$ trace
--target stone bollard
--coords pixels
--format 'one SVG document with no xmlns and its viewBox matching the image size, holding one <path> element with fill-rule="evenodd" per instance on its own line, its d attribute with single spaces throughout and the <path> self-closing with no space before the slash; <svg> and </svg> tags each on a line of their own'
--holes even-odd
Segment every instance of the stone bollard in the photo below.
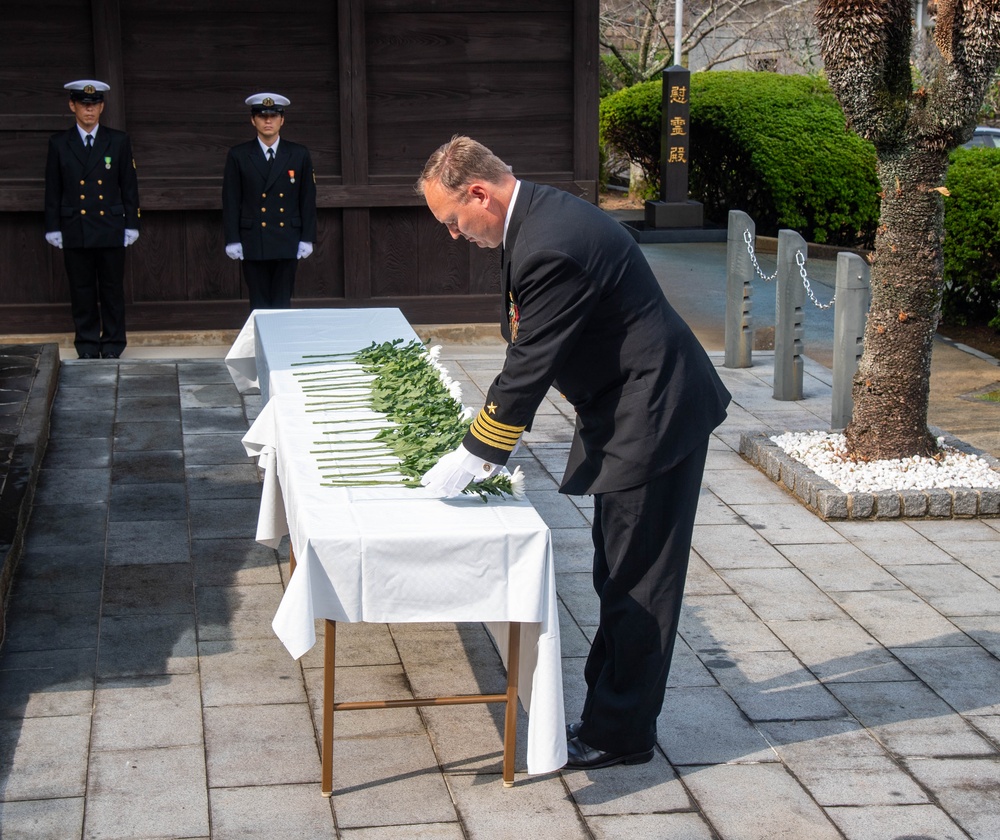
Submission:
<svg viewBox="0 0 1000 840">
<path fill-rule="evenodd" d="M 773 398 L 786 401 L 802 399 L 803 387 L 803 309 L 805 301 L 805 291 L 796 257 L 800 251 L 804 260 L 807 256 L 807 242 L 795 231 L 784 229 L 778 232 L 777 272 Z"/>
<path fill-rule="evenodd" d="M 863 348 L 863 340 L 867 315 L 870 304 L 870 270 L 866 261 L 854 253 L 842 252 L 837 255 L 836 280 L 836 300 L 834 317 L 833 370 L 831 430 L 843 430 L 851 420 L 853 412 L 853 380 Z"/>
<path fill-rule="evenodd" d="M 751 309 L 751 282 L 754 272 L 753 264 L 744 236 L 748 230 L 751 242 L 755 242 L 755 223 L 745 212 L 731 209 L 728 218 L 725 331 L 725 350 L 724 367 L 729 368 L 747 368 L 752 366 L 752 351 L 753 335 Z"/>
</svg>

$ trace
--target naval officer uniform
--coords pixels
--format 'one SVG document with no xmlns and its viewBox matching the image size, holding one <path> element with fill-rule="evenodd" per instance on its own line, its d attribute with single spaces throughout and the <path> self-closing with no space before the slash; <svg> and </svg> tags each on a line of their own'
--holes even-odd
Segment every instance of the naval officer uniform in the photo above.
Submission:
<svg viewBox="0 0 1000 840">
<path fill-rule="evenodd" d="M 73 127 L 50 137 L 46 168 L 44 213 L 47 242 L 63 251 L 70 292 L 71 309 L 75 330 L 75 347 L 80 358 L 118 358 L 126 347 L 124 277 L 125 249 L 138 239 L 140 214 L 136 168 L 128 134 L 99 124 L 108 85 L 97 80 L 80 80 L 64 85 L 70 92 L 69 105 L 77 119 Z"/>
<path fill-rule="evenodd" d="M 284 121 L 284 108 L 290 104 L 288 98 L 272 93 L 250 95 L 245 102 L 251 106 L 251 119 L 258 137 L 230 149 L 226 162 L 223 185 L 223 216 L 227 256 L 242 261 L 243 275 L 248 288 L 251 309 L 291 307 L 297 261 L 311 255 L 316 237 L 316 187 L 310 153 L 306 147 L 280 138 L 280 130 Z"/>
</svg>

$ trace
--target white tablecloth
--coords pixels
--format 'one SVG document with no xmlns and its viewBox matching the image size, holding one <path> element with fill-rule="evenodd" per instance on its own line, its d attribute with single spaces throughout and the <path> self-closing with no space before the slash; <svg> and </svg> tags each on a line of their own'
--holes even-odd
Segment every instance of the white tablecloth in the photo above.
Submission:
<svg viewBox="0 0 1000 840">
<path fill-rule="evenodd" d="M 408 341 L 419 340 L 399 309 L 393 308 L 357 309 L 254 310 L 225 358 L 233 379 L 241 393 L 253 387 L 259 387 L 264 403 L 273 395 L 283 393 L 302 393 L 292 375 L 292 365 L 311 353 L 335 353 L 355 351 L 376 343 L 401 339 Z"/>
<path fill-rule="evenodd" d="M 486 505 L 476 496 L 443 501 L 422 488 L 325 487 L 322 468 L 311 451 L 322 438 L 321 413 L 305 413 L 305 401 L 290 370 L 306 354 L 343 352 L 387 340 L 416 337 L 398 310 L 290 310 L 254 314 L 226 359 L 238 385 L 257 381 L 270 397 L 243 441 L 246 451 L 260 459 L 265 475 L 257 539 L 273 546 L 288 533 L 297 564 L 272 624 L 277 635 L 296 659 L 315 645 L 315 620 L 386 622 L 430 621 L 486 622 L 506 663 L 506 621 L 522 621 L 518 694 L 528 714 L 528 773 L 552 772 L 566 761 L 560 647 L 553 556 L 549 530 L 528 501 L 490 499 Z"/>
</svg>

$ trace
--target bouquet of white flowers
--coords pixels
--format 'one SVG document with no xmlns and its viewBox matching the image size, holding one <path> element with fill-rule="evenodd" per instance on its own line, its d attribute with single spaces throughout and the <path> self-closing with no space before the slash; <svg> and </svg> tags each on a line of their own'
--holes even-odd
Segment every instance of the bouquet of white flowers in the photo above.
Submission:
<svg viewBox="0 0 1000 840">
<path fill-rule="evenodd" d="M 361 422 L 355 418 L 316 420 L 317 425 L 339 426 L 348 432 L 346 436 L 335 428 L 324 432 L 330 439 L 316 442 L 318 461 L 336 472 L 325 476 L 325 486 L 420 486 L 420 477 L 442 457 L 461 443 L 475 414 L 461 404 L 461 389 L 438 360 L 440 348 L 426 349 L 419 341 L 405 343 L 400 339 L 347 353 L 304 356 L 295 374 L 307 399 L 307 412 L 369 410 L 369 421 Z M 505 470 L 480 483 L 470 483 L 464 492 L 477 495 L 485 502 L 489 496 L 524 498 L 524 475 L 518 466 L 512 474 Z"/>
</svg>

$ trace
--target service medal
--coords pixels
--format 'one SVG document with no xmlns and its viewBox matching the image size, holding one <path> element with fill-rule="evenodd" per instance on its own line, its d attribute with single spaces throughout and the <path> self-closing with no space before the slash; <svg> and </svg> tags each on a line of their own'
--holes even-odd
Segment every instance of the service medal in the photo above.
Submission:
<svg viewBox="0 0 1000 840">
<path fill-rule="evenodd" d="M 509 325 L 512 343 L 516 342 L 519 324 L 519 308 L 515 302 L 511 293 L 509 293 L 510 297 L 510 302 L 508 311 Z"/>
<path fill-rule="evenodd" d="M 112 160 L 110 156 L 106 156 L 104 159 L 105 163 L 105 168 L 108 170 L 112 169 L 111 168 L 111 160 Z"/>
<path fill-rule="evenodd" d="M 288 170 L 288 174 L 290 179 L 290 183 L 295 183 L 295 171 L 293 170 Z"/>
</svg>

